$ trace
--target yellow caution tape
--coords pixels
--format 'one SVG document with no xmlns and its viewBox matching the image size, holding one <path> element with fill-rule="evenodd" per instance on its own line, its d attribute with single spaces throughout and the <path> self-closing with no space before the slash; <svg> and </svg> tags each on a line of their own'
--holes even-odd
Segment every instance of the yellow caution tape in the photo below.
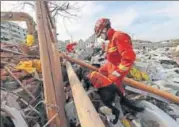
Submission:
<svg viewBox="0 0 179 127">
<path fill-rule="evenodd" d="M 32 46 L 34 43 L 34 36 L 30 34 L 28 34 L 26 40 L 26 45 L 28 46 Z"/>
<path fill-rule="evenodd" d="M 30 61 L 20 61 L 20 63 L 14 68 L 18 69 L 23 70 L 29 73 L 32 73 L 36 71 L 39 72 L 41 72 L 41 65 L 40 60 L 32 60 Z"/>
</svg>

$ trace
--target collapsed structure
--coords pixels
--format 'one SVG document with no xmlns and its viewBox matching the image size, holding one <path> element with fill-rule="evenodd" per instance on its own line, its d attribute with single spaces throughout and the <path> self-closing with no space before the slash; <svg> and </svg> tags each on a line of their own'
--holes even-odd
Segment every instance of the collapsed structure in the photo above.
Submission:
<svg viewBox="0 0 179 127">
<path fill-rule="evenodd" d="M 110 111 L 103 112 L 105 110 L 100 109 L 103 105 L 94 87 L 86 88 L 86 83 L 84 79 L 84 71 L 97 70 L 97 68 L 84 62 L 70 57 L 61 52 L 60 53 L 56 47 L 57 38 L 55 26 L 49 11 L 47 2 L 37 0 L 36 5 L 37 27 L 38 39 L 37 43 L 32 47 L 29 39 L 30 45 L 15 45 L 3 43 L 1 41 L 1 95 L 2 105 L 1 109 L 3 126 L 9 126 L 24 127 L 28 126 L 33 127 L 44 126 L 42 127 L 50 126 L 65 127 L 69 126 L 74 127 L 95 127 L 138 127 L 142 126 L 147 127 L 172 127 L 170 126 L 177 127 L 179 124 L 179 94 L 178 78 L 179 73 L 178 69 L 179 65 L 171 59 L 164 58 L 159 60 L 153 50 L 147 48 L 144 50 L 136 50 L 139 61 L 135 63 L 136 70 L 124 79 L 125 88 L 129 97 L 138 103 L 137 104 L 145 107 L 146 108 L 145 112 L 136 115 L 124 106 L 120 104 L 120 98 L 116 97 L 115 104 L 120 111 L 120 119 L 116 125 L 113 125 L 110 121 L 113 117 Z M 96 60 L 91 60 L 91 64 L 100 64 L 104 62 L 103 53 L 101 56 L 97 53 L 89 57 Z M 141 81 L 139 76 L 135 77 L 138 69 L 149 74 L 150 79 L 148 79 Z M 167 74 L 164 72 L 159 72 L 166 68 L 172 73 L 163 76 L 160 74 Z M 35 33 L 35 29 L 28 27 L 29 33 L 33 35 Z M 97 63 L 97 57 L 102 60 L 98 63 Z M 90 62 L 86 55 L 86 61 Z M 96 108 L 100 108 L 97 113 Z M 156 71 L 152 69 L 156 67 Z M 132 80 L 134 79 L 139 81 L 139 82 Z M 168 79 L 168 83 L 165 79 Z"/>
</svg>

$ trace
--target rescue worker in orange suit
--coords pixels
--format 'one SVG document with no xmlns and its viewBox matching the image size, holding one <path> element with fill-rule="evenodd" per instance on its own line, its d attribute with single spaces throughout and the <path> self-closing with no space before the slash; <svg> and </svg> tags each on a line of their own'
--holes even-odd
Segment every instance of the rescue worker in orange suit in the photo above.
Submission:
<svg viewBox="0 0 179 127">
<path fill-rule="evenodd" d="M 112 105 L 112 101 L 114 101 L 116 89 L 117 89 L 118 96 L 119 95 L 123 97 L 125 96 L 125 92 L 122 83 L 123 78 L 127 75 L 134 62 L 136 58 L 136 55 L 133 49 L 130 36 L 127 34 L 123 32 L 114 30 L 111 26 L 110 20 L 105 18 L 104 18 L 97 20 L 95 27 L 95 35 L 98 37 L 96 38 L 100 37 L 105 40 L 109 40 L 106 53 L 107 59 L 108 62 L 101 67 L 99 68 L 99 72 L 94 71 L 88 75 L 88 77 L 91 82 L 94 86 L 96 88 L 98 88 L 99 93 L 104 104 L 111 108 L 113 112 L 116 116 L 116 119 L 112 122 L 115 124 L 118 120 L 119 114 L 119 110 L 118 110 L 113 106 Z M 144 110 L 135 106 L 131 103 L 125 99 L 127 106 L 133 106 L 130 108 L 134 108 L 136 110 L 142 111 Z"/>
<path fill-rule="evenodd" d="M 115 31 L 115 30 L 111 28 L 111 24 L 109 20 L 110 19 L 101 18 L 103 19 L 98 20 L 95 26 L 95 35 L 98 37 L 100 37 L 105 40 L 109 40 L 109 42 L 106 53 L 108 62 L 99 69 L 99 72 L 104 75 L 110 79 L 110 81 L 116 84 L 119 89 L 122 93 L 124 96 L 124 89 L 122 86 L 121 82 L 126 75 L 127 75 L 135 60 L 136 56 L 135 51 L 134 53 L 133 49 L 130 36 L 127 34 L 120 31 Z M 101 84 L 104 85 L 111 85 L 109 84 Z M 102 86 L 95 86 L 98 87 L 104 87 Z"/>
<path fill-rule="evenodd" d="M 70 53 L 74 52 L 74 47 L 78 44 L 75 42 L 73 43 L 71 43 L 66 46 L 66 50 L 69 54 Z"/>
</svg>

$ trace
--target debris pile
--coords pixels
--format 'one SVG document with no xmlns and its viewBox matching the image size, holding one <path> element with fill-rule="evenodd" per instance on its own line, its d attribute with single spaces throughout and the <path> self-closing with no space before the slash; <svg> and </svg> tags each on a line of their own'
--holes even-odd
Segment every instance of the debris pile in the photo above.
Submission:
<svg viewBox="0 0 179 127">
<path fill-rule="evenodd" d="M 144 49 L 136 50 L 138 59 L 140 61 L 135 62 L 135 66 L 144 71 L 149 75 L 151 80 L 150 83 L 156 87 L 176 95 L 176 94 L 179 90 L 179 69 L 179 65 L 173 58 L 171 54 L 173 47 L 161 48 L 155 49 L 151 49 L 147 47 Z"/>
<path fill-rule="evenodd" d="M 41 69 L 38 46 L 29 47 L 22 44 L 16 45 L 4 43 L 1 43 L 1 89 L 2 111 L 2 121 L 4 126 L 14 127 L 12 126 L 25 127 L 29 126 L 36 127 L 45 125 L 48 121 L 46 115 Z M 147 108 L 146 112 L 136 114 L 120 103 L 120 97 L 116 97 L 114 104 L 120 112 L 120 119 L 116 125 L 111 122 L 114 117 L 111 110 L 104 105 L 100 98 L 96 89 L 90 85 L 90 83 L 85 77 L 89 71 L 88 69 L 80 67 L 79 65 L 72 63 L 72 66 L 93 104 L 95 108 L 98 112 L 103 122 L 105 123 L 106 127 L 124 127 L 128 125 L 135 127 L 145 126 L 143 127 L 156 126 L 165 126 L 167 121 L 167 126 L 171 126 L 176 127 L 179 123 L 179 106 L 162 98 L 146 92 L 127 86 L 125 86 L 126 92 L 126 96 L 141 106 L 141 105 Z M 144 83 L 171 93 L 179 97 L 179 66 L 176 61 L 173 60 L 169 53 L 170 47 L 166 50 L 145 48 L 143 49 L 135 49 L 137 55 L 137 59 L 128 76 L 129 77 Z M 65 98 L 66 102 L 65 106 L 65 110 L 71 127 L 80 127 L 80 123 L 76 111 L 65 65 L 62 61 L 62 71 L 64 83 Z M 94 51 L 89 55 L 83 56 L 85 62 L 92 64 L 94 66 L 99 67 L 105 63 L 105 54 L 102 50 Z"/>
<path fill-rule="evenodd" d="M 39 64 L 39 55 L 38 46 L 29 47 L 23 44 L 16 44 L 5 43 L 1 42 L 1 77 L 1 94 L 2 108 L 4 113 L 3 118 L 4 125 L 8 124 L 9 127 L 13 126 L 13 122 L 17 127 L 37 126 L 37 124 L 41 126 L 45 124 L 46 120 L 46 115 L 43 103 L 39 104 L 37 103 L 43 101 L 43 97 L 42 76 L 41 71 L 40 64 L 34 66 L 34 61 Z M 7 122 L 7 120 L 12 120 L 11 122 Z M 30 65 L 26 63 L 31 63 L 31 67 Z"/>
<path fill-rule="evenodd" d="M 38 53 L 35 57 L 35 55 L 30 55 L 28 54 L 30 50 L 29 47 L 27 47 L 23 45 L 14 45 L 5 43 L 1 43 L 1 77 L 2 87 L 5 88 L 12 90 L 16 89 L 20 87 L 18 82 L 20 82 L 26 87 L 30 90 L 31 89 L 27 87 L 30 86 L 32 86 L 37 83 L 36 82 L 37 80 L 42 78 L 42 75 L 36 71 L 36 74 L 35 71 L 31 71 L 31 74 L 30 72 L 29 74 L 30 70 L 26 70 L 29 68 L 27 66 L 23 68 L 22 67 L 22 63 L 25 61 L 31 61 L 38 60 L 39 58 Z M 35 73 L 32 73 L 33 72 Z"/>
<path fill-rule="evenodd" d="M 144 83 L 168 92 L 174 95 L 179 96 L 179 69 L 178 71 L 179 66 L 177 62 L 172 59 L 171 53 L 173 47 L 169 47 L 162 49 L 163 48 L 154 49 L 146 47 L 142 49 L 134 49 L 137 55 L 137 59 L 132 70 L 128 76 L 129 77 Z M 137 116 L 130 114 L 129 110 L 124 107 L 120 108 L 121 106 L 119 101 L 115 100 L 115 104 L 125 117 L 126 118 L 130 119 L 130 123 L 135 124 L 136 127 L 141 126 L 146 126 L 144 127 L 153 126 L 178 126 L 179 122 L 179 114 L 177 111 L 179 106 L 162 98 L 157 96 L 137 89 L 127 86 L 125 88 L 128 96 L 135 101 L 140 100 L 139 106 L 140 104 L 147 108 L 147 111 L 143 113 L 139 113 Z M 78 75 L 79 79 L 83 79 L 81 81 L 85 89 L 93 103 L 95 107 L 99 107 L 100 103 L 100 100 L 97 94 L 95 89 L 89 88 L 85 88 L 87 87 L 87 83 L 83 76 L 86 76 L 82 73 L 81 75 Z M 98 66 L 102 65 L 106 62 L 105 59 L 105 54 L 99 51 L 98 52 L 86 57 L 85 60 L 94 65 Z M 113 119 L 113 116 L 109 115 L 109 113 L 104 114 L 99 112 L 100 116 L 103 116 L 104 121 L 108 121 L 108 124 L 110 124 L 109 120 Z M 108 125 L 113 127 L 122 126 L 121 124 L 122 120 L 118 122 L 118 125 Z M 80 74 L 80 71 L 86 70 L 83 68 L 77 70 L 77 74 Z M 165 121 L 168 121 L 169 124 L 165 125 Z M 154 108 L 157 111 L 153 111 Z M 160 115 L 156 115 L 157 112 Z M 129 114 L 124 113 L 128 112 Z"/>
</svg>

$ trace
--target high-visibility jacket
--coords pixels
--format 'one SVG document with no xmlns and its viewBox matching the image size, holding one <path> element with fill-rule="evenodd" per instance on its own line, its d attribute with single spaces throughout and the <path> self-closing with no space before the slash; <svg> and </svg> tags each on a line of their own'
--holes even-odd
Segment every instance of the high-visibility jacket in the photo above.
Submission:
<svg viewBox="0 0 179 127">
<path fill-rule="evenodd" d="M 133 50 L 131 39 L 129 35 L 125 33 L 117 31 L 115 31 L 112 29 L 110 29 L 108 33 L 108 37 L 110 41 L 109 42 L 107 49 L 107 60 L 115 66 L 117 66 L 116 70 L 121 73 L 128 71 L 133 64 L 136 58 L 135 52 Z"/>
<path fill-rule="evenodd" d="M 116 31 L 115 31 L 112 29 L 111 28 L 108 32 L 108 36 L 109 42 L 106 53 L 108 62 L 102 66 L 98 71 L 109 79 L 109 81 L 103 79 L 104 83 L 106 81 L 108 81 L 99 86 L 99 82 L 101 82 L 96 80 L 98 79 L 100 80 L 102 78 L 96 78 L 95 79 L 95 75 L 91 76 L 91 80 L 94 82 L 94 78 L 96 82 L 96 83 L 93 83 L 93 85 L 98 88 L 107 86 L 111 84 L 109 82 L 110 80 L 111 81 L 117 85 L 120 91 L 124 94 L 124 89 L 122 85 L 121 86 L 121 82 L 126 75 L 127 75 L 135 60 L 136 56 L 134 51 L 133 50 L 133 49 L 130 36 L 122 32 Z M 122 76 L 118 77 L 114 76 L 112 74 L 113 71 L 117 71 Z M 100 74 L 97 75 L 97 77 L 101 77 Z"/>
<path fill-rule="evenodd" d="M 110 79 L 103 75 L 98 72 L 94 71 L 88 75 L 88 77 L 95 88 L 98 88 L 105 87 L 113 83 Z"/>
<path fill-rule="evenodd" d="M 78 45 L 77 44 L 76 42 L 72 43 L 71 43 L 66 46 L 66 50 L 70 53 L 74 50 L 74 46 Z"/>
</svg>

